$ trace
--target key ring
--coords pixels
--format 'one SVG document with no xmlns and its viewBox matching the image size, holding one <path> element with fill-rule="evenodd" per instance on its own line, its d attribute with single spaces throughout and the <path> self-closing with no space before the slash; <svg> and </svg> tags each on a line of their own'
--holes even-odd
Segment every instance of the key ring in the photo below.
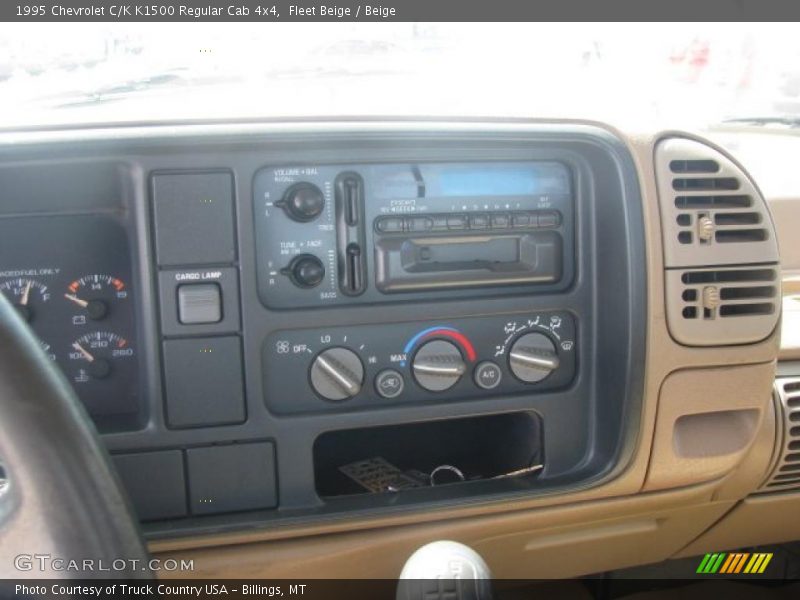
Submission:
<svg viewBox="0 0 800 600">
<path fill-rule="evenodd" d="M 435 477 L 437 473 L 446 472 L 454 473 L 462 482 L 466 480 L 464 475 L 457 467 L 450 465 L 441 465 L 437 467 L 430 473 L 429 480 L 431 487 L 436 485 Z"/>
</svg>

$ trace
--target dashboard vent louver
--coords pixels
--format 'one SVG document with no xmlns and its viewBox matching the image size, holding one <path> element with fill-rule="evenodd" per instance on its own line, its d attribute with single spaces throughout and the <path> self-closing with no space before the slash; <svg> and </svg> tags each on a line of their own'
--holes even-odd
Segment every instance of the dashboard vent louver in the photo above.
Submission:
<svg viewBox="0 0 800 600">
<path fill-rule="evenodd" d="M 777 248 L 766 207 L 757 190 L 743 171 L 732 161 L 716 150 L 693 140 L 674 138 L 659 143 L 656 154 L 659 189 L 662 196 L 662 213 L 665 226 L 665 242 L 678 242 L 664 244 L 668 267 L 777 261 Z"/>
<path fill-rule="evenodd" d="M 664 241 L 668 324 L 675 340 L 687 345 L 706 346 L 752 343 L 766 338 L 775 328 L 780 311 L 780 293 L 777 246 L 774 229 L 766 204 L 753 182 L 735 162 L 720 151 L 698 141 L 681 138 L 670 138 L 661 141 L 656 148 L 655 156 Z"/>
<path fill-rule="evenodd" d="M 776 270 L 771 268 L 766 269 L 686 271 L 682 273 L 681 278 L 684 288 L 681 296 L 685 304 L 681 314 L 685 318 L 699 318 L 708 319 L 745 316 L 750 315 L 769 315 L 778 310 L 777 301 L 778 290 L 774 283 L 777 278 Z"/>
<path fill-rule="evenodd" d="M 775 327 L 780 311 L 780 300 L 779 273 L 777 267 L 768 265 L 742 268 L 716 268 L 667 271 L 668 316 L 673 334 L 680 342 L 690 345 L 722 345 L 748 342 L 765 338 Z"/>
<path fill-rule="evenodd" d="M 769 492 L 780 491 L 795 488 L 800 488 L 800 378 L 778 378 L 775 383 L 775 402 L 777 426 L 780 436 L 777 459 L 768 478 L 761 488 L 761 492 Z"/>
</svg>

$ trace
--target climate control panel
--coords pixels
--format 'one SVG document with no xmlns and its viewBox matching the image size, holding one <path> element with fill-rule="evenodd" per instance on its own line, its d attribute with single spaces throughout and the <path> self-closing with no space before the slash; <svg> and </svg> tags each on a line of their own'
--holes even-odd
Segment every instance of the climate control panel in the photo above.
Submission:
<svg viewBox="0 0 800 600">
<path fill-rule="evenodd" d="M 497 394 L 527 393 L 557 389 L 569 385 L 575 376 L 577 327 L 575 317 L 567 311 L 544 311 L 525 314 L 453 319 L 431 323 L 407 323 L 283 331 L 272 334 L 264 344 L 262 360 L 266 404 L 273 413 L 283 414 L 377 408 L 390 405 L 475 399 Z"/>
</svg>

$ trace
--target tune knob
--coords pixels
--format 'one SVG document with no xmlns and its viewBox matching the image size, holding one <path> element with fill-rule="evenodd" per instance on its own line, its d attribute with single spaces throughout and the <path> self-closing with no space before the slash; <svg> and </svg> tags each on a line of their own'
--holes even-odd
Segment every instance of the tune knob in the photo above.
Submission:
<svg viewBox="0 0 800 600">
<path fill-rule="evenodd" d="M 413 360 L 412 367 L 415 378 L 418 384 L 426 390 L 437 392 L 446 390 L 456 384 L 467 369 L 460 351 L 454 344 L 441 340 L 434 340 L 424 344 L 417 352 Z"/>
<path fill-rule="evenodd" d="M 323 281 L 325 274 L 325 269 L 321 260 L 316 256 L 309 254 L 301 254 L 292 259 L 288 266 L 280 271 L 284 274 L 287 275 L 296 286 L 303 288 L 312 288 L 317 286 Z"/>
<path fill-rule="evenodd" d="M 528 333 L 517 339 L 512 346 L 509 355 L 509 366 L 514 375 L 523 382 L 534 383 L 544 380 L 552 372 L 557 369 L 560 363 L 555 345 L 546 335 L 539 333 Z"/>
<path fill-rule="evenodd" d="M 305 182 L 300 182 L 288 188 L 282 199 L 274 204 L 284 209 L 289 217 L 294 220 L 300 222 L 307 222 L 313 220 L 321 214 L 325 205 L 325 199 L 323 193 L 316 185 Z"/>
<path fill-rule="evenodd" d="M 314 360 L 311 367 L 310 376 L 312 387 L 322 397 L 332 401 L 339 401 L 351 398 L 360 392 L 364 378 L 364 370 L 360 359 L 356 353 L 346 348 L 334 347 L 321 352 Z"/>
</svg>

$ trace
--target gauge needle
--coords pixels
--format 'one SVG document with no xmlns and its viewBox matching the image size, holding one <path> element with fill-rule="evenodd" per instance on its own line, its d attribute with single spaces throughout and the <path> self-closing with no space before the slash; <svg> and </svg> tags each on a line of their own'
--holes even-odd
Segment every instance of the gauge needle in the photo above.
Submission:
<svg viewBox="0 0 800 600">
<path fill-rule="evenodd" d="M 88 306 L 88 302 L 79 298 L 73 294 L 64 294 L 64 297 L 69 300 L 82 307 L 82 308 L 86 308 Z"/>
<path fill-rule="evenodd" d="M 32 281 L 29 280 L 22 295 L 20 302 L 22 306 L 27 306 L 29 300 L 30 292 L 32 285 Z"/>
<path fill-rule="evenodd" d="M 78 351 L 90 362 L 94 362 L 94 357 L 77 342 L 74 342 L 72 345 L 73 348 Z"/>
</svg>

